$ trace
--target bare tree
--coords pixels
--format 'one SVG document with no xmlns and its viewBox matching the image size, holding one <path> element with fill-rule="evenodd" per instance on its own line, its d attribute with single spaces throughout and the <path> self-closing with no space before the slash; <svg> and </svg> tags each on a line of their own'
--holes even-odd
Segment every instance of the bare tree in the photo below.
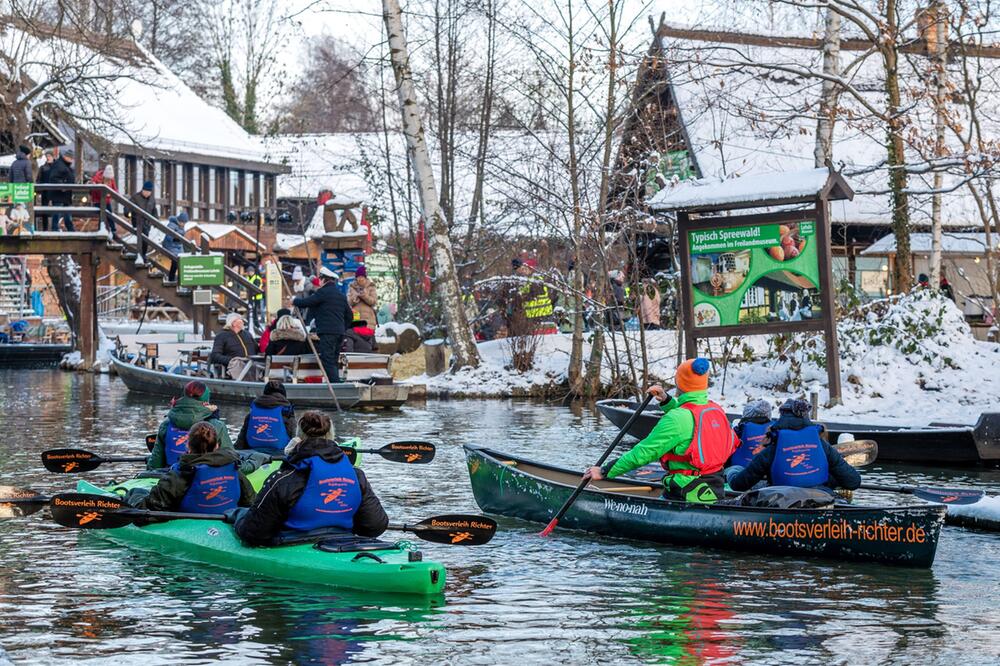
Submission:
<svg viewBox="0 0 1000 666">
<path fill-rule="evenodd" d="M 389 41 L 390 55 L 396 80 L 403 127 L 419 193 L 422 211 L 429 228 L 430 248 L 435 270 L 435 290 L 443 310 L 453 351 L 454 368 L 478 367 L 479 356 L 463 306 L 453 256 L 448 224 L 441 211 L 423 129 L 423 123 L 410 68 L 408 51 L 402 21 L 401 9 L 397 0 L 383 0 L 383 14 Z"/>
</svg>

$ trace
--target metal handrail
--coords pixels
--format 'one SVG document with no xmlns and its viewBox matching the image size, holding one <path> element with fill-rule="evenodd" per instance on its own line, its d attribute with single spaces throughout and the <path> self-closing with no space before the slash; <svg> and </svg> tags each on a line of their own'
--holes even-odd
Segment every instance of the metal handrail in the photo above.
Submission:
<svg viewBox="0 0 1000 666">
<path fill-rule="evenodd" d="M 132 213 L 133 217 L 137 213 L 152 225 L 166 234 L 180 241 L 184 247 L 188 248 L 194 253 L 200 253 L 198 245 L 183 235 L 175 232 L 157 218 L 137 206 L 127 197 L 103 184 L 59 184 L 41 183 L 35 185 L 35 192 L 48 191 L 75 191 L 88 192 L 96 190 L 102 190 Z M 263 293 L 263 289 L 256 286 L 230 267 L 224 265 L 224 272 L 242 286 L 252 295 Z M 165 250 L 157 246 L 159 250 L 174 259 L 179 258 L 173 253 Z M 96 208 L 99 212 L 104 210 L 103 206 L 98 205 Z M 139 237 L 134 228 L 131 230 Z M 148 244 L 150 239 L 147 237 Z"/>
</svg>

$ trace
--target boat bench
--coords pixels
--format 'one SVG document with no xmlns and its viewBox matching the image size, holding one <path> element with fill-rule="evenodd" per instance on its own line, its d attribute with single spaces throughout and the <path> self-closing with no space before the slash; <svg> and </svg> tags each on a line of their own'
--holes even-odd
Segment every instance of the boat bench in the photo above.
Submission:
<svg viewBox="0 0 1000 666">
<path fill-rule="evenodd" d="M 295 383 L 323 381 L 323 372 L 317 356 L 313 354 L 294 356 L 273 355 L 266 358 L 264 365 L 264 375 L 266 379 L 277 379 L 287 383 Z M 345 353 L 340 355 L 339 366 L 342 381 L 365 381 L 375 376 L 388 376 L 391 363 L 391 356 L 378 354 Z"/>
</svg>

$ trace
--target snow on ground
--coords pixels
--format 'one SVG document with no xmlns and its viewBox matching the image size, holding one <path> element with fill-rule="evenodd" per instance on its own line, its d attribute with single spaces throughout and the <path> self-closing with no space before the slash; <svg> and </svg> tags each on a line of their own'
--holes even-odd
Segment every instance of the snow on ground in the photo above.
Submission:
<svg viewBox="0 0 1000 666">
<path fill-rule="evenodd" d="M 980 521 L 984 527 L 988 525 L 1000 526 L 1000 497 L 994 496 L 986 496 L 978 502 L 968 505 L 949 505 L 948 510 L 949 514 Z"/>
<path fill-rule="evenodd" d="M 1000 345 L 975 340 L 959 309 L 950 301 L 923 292 L 908 296 L 892 306 L 881 300 L 863 307 L 858 316 L 839 322 L 843 405 L 819 410 L 823 419 L 876 424 L 924 425 L 936 421 L 974 424 L 981 412 L 1000 410 Z M 740 410 L 749 399 L 764 397 L 777 404 L 789 397 L 807 397 L 812 390 L 819 391 L 821 405 L 827 403 L 826 370 L 817 363 L 823 358 L 822 344 L 811 354 L 802 351 L 786 354 L 784 360 L 769 349 L 767 338 L 759 336 L 741 340 L 733 356 L 742 357 L 744 345 L 754 359 L 748 362 L 731 362 L 726 370 L 722 365 L 724 340 L 713 340 L 708 356 L 713 359 L 711 395 L 727 409 Z M 407 381 L 427 385 L 429 391 L 461 396 L 564 395 L 571 340 L 568 334 L 541 336 L 533 370 L 520 374 L 506 367 L 511 363 L 509 342 L 501 340 L 480 343 L 481 367 L 436 377 L 416 376 Z M 672 331 L 646 331 L 645 338 L 651 378 L 670 384 L 676 367 L 676 333 Z M 613 336 L 626 373 L 626 341 L 632 358 L 639 359 L 638 331 Z M 797 379 L 788 356 L 802 359 L 800 375 Z M 611 382 L 611 369 L 606 360 L 601 376 L 605 383 Z M 589 343 L 585 340 L 585 360 L 589 354 Z M 609 356 L 613 341 L 608 338 Z"/>
</svg>

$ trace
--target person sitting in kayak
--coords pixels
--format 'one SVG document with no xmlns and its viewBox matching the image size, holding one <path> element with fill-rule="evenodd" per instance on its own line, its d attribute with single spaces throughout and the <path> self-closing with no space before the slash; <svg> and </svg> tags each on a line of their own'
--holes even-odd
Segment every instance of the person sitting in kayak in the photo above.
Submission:
<svg viewBox="0 0 1000 666">
<path fill-rule="evenodd" d="M 219 514 L 239 506 L 249 507 L 255 496 L 251 483 L 239 469 L 240 459 L 235 449 L 220 449 L 218 435 L 212 424 L 203 421 L 193 425 L 188 433 L 187 450 L 150 491 L 148 496 L 138 503 L 138 507 L 154 511 L 176 511 L 194 513 Z"/>
<path fill-rule="evenodd" d="M 733 453 L 726 465 L 727 468 L 736 465 L 745 468 L 754 457 L 764 449 L 768 441 L 768 432 L 773 422 L 771 415 L 773 406 L 766 400 L 761 399 L 749 402 L 744 408 L 740 420 L 733 428 L 741 443 Z"/>
<path fill-rule="evenodd" d="M 175 398 L 171 403 L 171 408 L 166 417 L 160 424 L 155 443 L 147 463 L 147 469 L 152 470 L 170 466 L 176 463 L 187 451 L 187 442 L 190 428 L 196 423 L 203 421 L 210 423 L 218 435 L 220 449 L 232 449 L 233 445 L 227 428 L 219 415 L 217 407 L 209 403 L 210 392 L 203 382 L 195 380 L 188 383 L 185 387 L 183 397 Z"/>
<path fill-rule="evenodd" d="M 293 407 L 287 398 L 284 384 L 277 380 L 269 380 L 264 388 L 262 395 L 251 402 L 250 410 L 245 419 L 235 445 L 238 450 L 253 450 L 275 455 L 283 455 L 283 450 L 297 430 Z"/>
<path fill-rule="evenodd" d="M 790 399 L 779 407 L 779 417 L 770 429 L 768 435 L 768 445 L 750 461 L 745 469 L 734 467 L 727 470 L 727 481 L 734 491 L 747 491 L 762 479 L 766 479 L 769 485 L 822 488 L 829 491 L 835 488 L 857 489 L 861 483 L 861 477 L 858 471 L 845 461 L 841 454 L 827 442 L 823 426 L 812 422 L 809 417 L 810 405 L 807 401 Z"/>
<path fill-rule="evenodd" d="M 268 477 L 249 510 L 236 511 L 230 518 L 237 534 L 244 543 L 255 546 L 274 545 L 313 530 L 336 529 L 366 537 L 376 537 L 384 532 L 388 524 L 388 518 L 378 498 L 372 489 L 363 471 L 354 468 L 337 444 L 326 437 L 332 427 L 329 417 L 319 411 L 307 411 L 300 419 L 299 426 L 306 438 L 291 450 L 279 470 Z"/>
<path fill-rule="evenodd" d="M 621 457 L 607 463 L 602 467 L 592 467 L 586 473 L 587 477 L 596 480 L 604 478 L 612 479 L 657 460 L 668 473 L 663 479 L 665 497 L 695 503 L 714 503 L 724 497 L 723 465 L 739 443 L 722 408 L 707 397 L 709 361 L 702 358 L 685 360 L 676 370 L 675 383 L 680 395 L 671 399 L 660 385 L 652 386 L 647 390 L 659 401 L 664 413 L 650 434 Z"/>
</svg>

